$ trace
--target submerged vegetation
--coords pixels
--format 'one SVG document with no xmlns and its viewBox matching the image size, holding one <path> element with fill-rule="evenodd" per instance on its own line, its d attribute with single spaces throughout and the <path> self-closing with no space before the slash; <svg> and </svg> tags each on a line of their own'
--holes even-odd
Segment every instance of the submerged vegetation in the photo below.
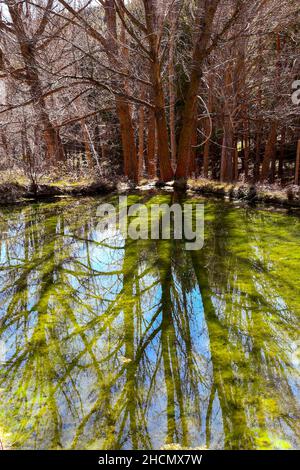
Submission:
<svg viewBox="0 0 300 470">
<path fill-rule="evenodd" d="M 85 198 L 16 207 L 12 210 L 0 208 L 0 335 L 6 354 L 0 365 L 0 431 L 5 447 L 33 449 L 142 449 L 160 448 L 291 449 L 300 446 L 299 369 L 299 347 L 300 289 L 299 218 L 280 213 L 236 207 L 227 202 L 205 200 L 205 247 L 202 251 L 187 252 L 183 240 L 126 240 L 118 233 L 98 233 L 96 211 L 100 202 L 118 203 L 118 197 Z M 129 197 L 131 202 L 152 203 L 178 201 L 177 194 L 135 195 Z"/>
<path fill-rule="evenodd" d="M 293 449 L 300 448 L 300 382 L 299 372 L 300 266 L 299 236 L 300 232 L 300 133 L 299 0 L 0 0 L 0 448 L 21 449 Z M 130 204 L 144 203 L 141 222 L 125 212 L 123 231 L 105 224 L 99 229 L 97 212 L 123 203 L 127 196 Z M 181 230 L 173 229 L 174 239 L 159 239 L 159 227 L 165 228 L 162 214 L 150 209 L 163 202 L 171 220 L 181 222 Z M 130 222 L 148 228 L 156 216 L 152 240 L 128 238 Z M 197 217 L 196 202 L 205 202 L 205 240 L 201 251 L 203 218 Z M 280 211 L 261 209 L 265 202 L 281 206 Z M 206 193 L 221 197 L 205 199 Z M 177 201 L 176 211 L 168 206 Z"/>
</svg>

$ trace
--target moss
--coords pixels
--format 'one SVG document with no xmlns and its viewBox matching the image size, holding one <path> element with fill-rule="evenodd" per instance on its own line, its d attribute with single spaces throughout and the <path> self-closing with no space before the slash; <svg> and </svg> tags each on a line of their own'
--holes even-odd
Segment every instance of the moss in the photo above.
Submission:
<svg viewBox="0 0 300 470">
<path fill-rule="evenodd" d="M 205 194 L 209 194 L 226 197 L 231 199 L 242 200 L 248 202 L 254 202 L 267 203 L 290 207 L 300 207 L 300 190 L 298 186 L 292 186 L 285 188 L 278 188 L 277 186 L 267 185 L 254 185 L 243 183 L 228 184 L 204 179 L 200 179 L 194 180 L 190 179 L 187 183 L 187 187 L 190 192 Z"/>
<path fill-rule="evenodd" d="M 18 183 L 6 183 L 0 184 L 0 204 L 14 203 L 23 200 L 21 199 L 44 198 L 49 198 L 57 196 L 74 196 L 104 194 L 114 191 L 116 189 L 113 182 L 103 181 L 88 181 L 82 180 L 75 182 L 64 181 L 62 180 L 55 183 L 53 182 L 46 183 L 35 186 L 29 184 L 25 186 Z"/>
<path fill-rule="evenodd" d="M 299 377 L 295 352 L 299 337 L 300 301 L 300 255 L 299 250 L 300 220 L 295 216 L 247 207 L 237 207 L 231 202 L 202 197 L 205 207 L 205 246 L 198 252 L 187 252 L 182 240 L 130 240 L 110 232 L 98 234 L 96 211 L 101 202 L 118 205 L 118 196 L 110 196 L 100 198 L 62 199 L 54 203 L 40 202 L 16 208 L 1 208 L 0 237 L 0 339 L 7 345 L 8 357 L 0 365 L 0 431 L 12 448 L 50 449 L 71 448 L 89 449 L 150 448 L 187 449 L 195 448 L 260 449 L 295 448 L 300 446 L 298 417 L 299 413 L 297 385 Z M 185 194 L 134 194 L 129 195 L 129 203 L 146 203 L 148 207 L 158 203 L 198 202 L 199 198 L 185 198 Z"/>
</svg>

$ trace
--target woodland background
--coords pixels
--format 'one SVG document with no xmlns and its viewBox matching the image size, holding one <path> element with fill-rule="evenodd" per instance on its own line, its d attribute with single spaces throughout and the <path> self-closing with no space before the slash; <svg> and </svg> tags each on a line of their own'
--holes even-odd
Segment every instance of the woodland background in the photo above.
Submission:
<svg viewBox="0 0 300 470">
<path fill-rule="evenodd" d="M 33 180 L 45 174 L 54 175 L 64 172 L 79 175 L 92 174 L 102 178 L 117 179 L 124 176 L 135 182 L 145 179 L 171 180 L 201 177 L 228 182 L 239 181 L 299 184 L 300 136 L 300 108 L 291 99 L 293 82 L 300 78 L 300 6 L 298 0 L 132 0 L 128 1 L 116 0 L 0 0 L 0 173 L 12 172 L 27 175 Z"/>
</svg>

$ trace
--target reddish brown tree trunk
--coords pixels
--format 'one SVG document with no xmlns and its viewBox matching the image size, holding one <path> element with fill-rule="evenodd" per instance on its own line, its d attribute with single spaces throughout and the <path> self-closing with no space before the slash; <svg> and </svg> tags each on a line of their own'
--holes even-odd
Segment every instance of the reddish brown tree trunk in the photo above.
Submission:
<svg viewBox="0 0 300 470">
<path fill-rule="evenodd" d="M 234 139 L 232 126 L 229 118 L 225 116 L 224 131 L 222 146 L 221 165 L 220 180 L 224 182 L 231 182 L 233 178 L 233 161 L 234 149 L 233 147 Z"/>
<path fill-rule="evenodd" d="M 226 67 L 225 76 L 225 83 L 224 92 L 225 100 L 224 107 L 225 105 L 224 119 L 223 130 L 224 130 L 222 147 L 221 162 L 221 168 L 220 177 L 221 181 L 231 182 L 233 178 L 233 160 L 234 150 L 233 146 L 234 142 L 234 131 L 232 119 L 232 109 L 231 96 L 233 92 L 232 79 L 232 68 L 230 64 Z"/>
<path fill-rule="evenodd" d="M 116 106 L 120 127 L 122 146 L 124 165 L 124 172 L 127 177 L 133 181 L 138 181 L 137 153 L 131 115 L 130 108 L 127 102 L 121 98 L 116 97 Z"/>
<path fill-rule="evenodd" d="M 163 87 L 161 79 L 161 71 L 160 62 L 158 56 L 159 42 L 155 14 L 155 5 L 153 4 L 153 0 L 144 0 L 144 5 L 145 11 L 149 45 L 150 46 L 152 62 L 150 66 L 150 73 L 153 90 L 153 94 L 155 109 L 156 126 L 158 147 L 158 155 L 160 171 L 160 177 L 164 182 L 172 179 L 174 175 L 171 163 L 169 148 L 169 139 L 165 109 L 165 101 Z"/>
<path fill-rule="evenodd" d="M 148 133 L 147 156 L 147 171 L 149 179 L 154 179 L 157 177 L 157 173 L 156 150 L 156 123 L 154 111 L 150 111 L 149 115 L 148 126 Z"/>
<path fill-rule="evenodd" d="M 197 176 L 196 175 L 197 167 L 196 159 L 197 151 L 197 145 L 198 137 L 197 133 L 198 129 L 198 123 L 196 110 L 195 109 L 194 116 L 193 131 L 192 135 L 190 151 L 190 156 L 189 160 L 190 162 L 189 175 L 193 177 Z"/>
<path fill-rule="evenodd" d="M 247 112 L 245 109 L 245 115 L 243 120 L 244 138 L 244 170 L 245 180 L 249 179 L 248 178 L 249 170 L 249 125 L 247 117 Z"/>
<path fill-rule="evenodd" d="M 233 165 L 233 177 L 234 181 L 238 181 L 239 176 L 238 169 L 238 155 L 237 142 L 235 142 L 234 158 Z"/>
<path fill-rule="evenodd" d="M 138 123 L 138 136 L 139 140 L 138 149 L 138 180 L 143 177 L 144 159 L 144 133 L 145 119 L 144 114 L 145 114 L 143 105 L 139 107 L 138 118 L 139 116 Z"/>
<path fill-rule="evenodd" d="M 296 157 L 295 172 L 295 185 L 299 185 L 299 178 L 300 160 L 300 140 L 298 140 L 297 151 Z"/>
<path fill-rule="evenodd" d="M 254 183 L 260 180 L 260 171 L 261 151 L 262 129 L 263 124 L 261 120 L 259 120 L 257 125 L 256 140 L 256 153 L 254 165 Z"/>
<path fill-rule="evenodd" d="M 205 125 L 205 137 L 206 141 L 204 145 L 203 162 L 203 174 L 204 178 L 208 178 L 209 165 L 209 161 L 210 143 L 209 135 L 211 131 L 211 124 L 209 116 L 206 120 Z M 213 106 L 213 97 L 211 89 L 212 85 L 213 84 L 209 83 L 208 98 L 208 112 L 212 114 Z"/>
<path fill-rule="evenodd" d="M 175 80 L 175 69 L 174 65 L 175 45 L 175 39 L 177 19 L 177 11 L 172 8 L 171 15 L 171 23 L 169 45 L 170 43 L 169 54 L 169 115 L 170 135 L 171 153 L 171 157 L 173 169 L 177 168 L 176 167 L 176 154 L 177 150 L 176 137 L 176 127 L 175 104 L 176 99 L 175 97 L 176 93 Z"/>
<path fill-rule="evenodd" d="M 125 176 L 132 180 L 137 182 L 138 178 L 138 163 L 137 152 L 131 113 L 131 108 L 126 99 L 120 97 L 116 97 L 116 106 L 118 118 L 120 125 L 121 136 Z M 114 0 L 105 0 L 105 17 L 108 30 L 107 44 L 107 48 L 106 52 L 111 65 L 113 68 L 116 64 L 115 54 L 119 48 L 116 21 L 116 12 Z M 125 28 L 122 27 L 121 32 L 121 40 L 122 44 L 121 53 L 125 62 L 125 64 L 128 57 L 128 50 L 126 46 L 126 37 Z M 126 90 L 128 85 L 125 79 L 119 79 L 118 85 Z"/>
<path fill-rule="evenodd" d="M 270 172 L 270 163 L 274 155 L 277 136 L 277 122 L 273 121 L 271 124 L 271 126 L 268 138 L 266 144 L 263 162 L 261 174 L 261 178 L 260 178 L 262 182 L 267 180 L 269 178 Z"/>
<path fill-rule="evenodd" d="M 190 151 L 192 135 L 193 135 L 194 109 L 196 103 L 200 80 L 200 76 L 194 72 L 192 74 L 191 80 L 186 99 L 186 102 L 183 114 L 183 122 L 181 131 L 180 135 L 177 159 L 176 179 L 187 178 L 189 167 Z"/>
<path fill-rule="evenodd" d="M 286 130 L 284 127 L 281 132 L 280 152 L 279 158 L 278 173 L 278 177 L 281 181 L 282 183 L 283 177 L 283 164 L 284 158 L 285 144 L 286 134 Z"/>
<path fill-rule="evenodd" d="M 209 140 L 207 140 L 204 146 L 203 159 L 203 174 L 204 178 L 208 178 L 209 166 L 209 160 L 210 144 Z"/>
<path fill-rule="evenodd" d="M 195 47 L 193 53 L 192 69 L 190 78 L 190 82 L 185 99 L 185 104 L 183 113 L 182 126 L 180 134 L 177 159 L 176 178 L 186 178 L 189 168 L 190 148 L 193 131 L 193 125 L 194 109 L 202 76 L 202 65 L 207 53 L 207 47 L 210 39 L 214 17 L 219 3 L 217 0 L 213 0 L 206 3 L 205 13 L 202 10 L 202 2 L 199 2 L 199 10 L 197 13 L 199 24 L 198 31 L 195 41 Z"/>
</svg>

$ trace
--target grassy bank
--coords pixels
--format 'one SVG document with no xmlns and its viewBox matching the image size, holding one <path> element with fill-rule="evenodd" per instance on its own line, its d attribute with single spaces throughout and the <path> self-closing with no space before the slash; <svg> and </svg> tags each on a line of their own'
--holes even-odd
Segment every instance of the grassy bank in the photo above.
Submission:
<svg viewBox="0 0 300 470">
<path fill-rule="evenodd" d="M 59 196 L 81 196 L 101 194 L 106 194 L 116 190 L 122 192 L 126 192 L 134 189 L 146 191 L 162 189 L 186 191 L 191 194 L 212 195 L 232 200 L 243 201 L 249 203 L 262 203 L 275 205 L 285 207 L 300 207 L 300 186 L 289 186 L 285 188 L 275 185 L 261 185 L 263 184 L 252 185 L 248 183 L 225 183 L 204 179 L 190 179 L 186 182 L 179 181 L 175 182 L 164 183 L 157 181 L 150 181 L 144 180 L 137 186 L 129 184 L 124 181 L 115 182 L 106 180 L 96 179 L 92 177 L 80 178 L 65 177 L 53 179 L 49 177 L 45 177 L 40 180 L 39 184 L 34 184 L 28 179 L 21 174 L 10 176 L 0 173 L 0 204 L 5 204 L 18 202 L 23 200 L 49 198 Z"/>
<path fill-rule="evenodd" d="M 143 191 L 152 190 L 158 188 L 165 190 L 172 190 L 174 189 L 192 194 L 210 195 L 232 200 L 242 201 L 253 204 L 258 203 L 262 203 L 285 207 L 300 207 L 300 187 L 295 185 L 284 188 L 277 185 L 269 185 L 242 183 L 224 183 L 217 181 L 200 178 L 201 179 L 190 179 L 186 181 L 179 181 L 164 183 L 159 181 L 155 182 L 150 182 L 145 180 L 136 188 Z"/>
<path fill-rule="evenodd" d="M 215 195 L 233 200 L 244 201 L 250 203 L 263 203 L 277 205 L 287 207 L 300 207 L 300 186 L 289 186 L 285 188 L 275 185 L 265 185 L 259 184 L 253 185 L 246 183 L 224 183 L 204 179 L 190 180 L 187 181 L 186 188 L 189 192 L 198 194 L 209 195 Z"/>
<path fill-rule="evenodd" d="M 113 183 L 106 180 L 103 180 L 91 178 L 80 178 L 76 179 L 70 178 L 58 179 L 53 181 L 49 178 L 43 178 L 38 184 L 34 184 L 29 180 L 21 175 L 17 175 L 14 177 L 7 178 L 6 175 L 0 175 L 0 204 L 16 203 L 17 202 L 28 199 L 37 199 L 48 198 L 58 196 L 81 196 L 100 194 L 105 194 L 111 192 L 117 188 Z"/>
</svg>

